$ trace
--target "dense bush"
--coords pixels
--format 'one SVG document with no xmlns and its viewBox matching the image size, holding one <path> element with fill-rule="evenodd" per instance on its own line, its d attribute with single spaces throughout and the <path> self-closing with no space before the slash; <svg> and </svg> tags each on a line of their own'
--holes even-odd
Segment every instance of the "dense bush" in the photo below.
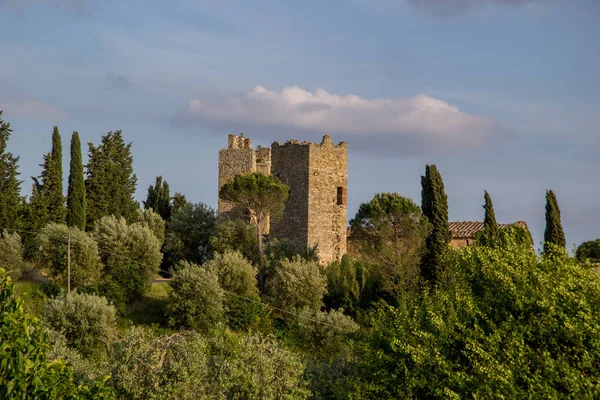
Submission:
<svg viewBox="0 0 600 400">
<path fill-rule="evenodd" d="M 150 208 L 144 210 L 138 209 L 138 219 L 139 223 L 149 228 L 159 241 L 161 246 L 162 246 L 165 240 L 165 231 L 166 223 L 164 219 L 156 212 Z"/>
<path fill-rule="evenodd" d="M 578 261 L 582 262 L 589 261 L 593 263 L 600 263 L 600 239 L 596 239 L 591 241 L 583 242 L 577 249 L 575 254 Z"/>
<path fill-rule="evenodd" d="M 20 235 L 17 233 L 9 233 L 6 230 L 0 233 L 0 268 L 4 268 L 8 275 L 9 275 L 16 280 L 21 276 L 23 264 L 23 247 Z"/>
<path fill-rule="evenodd" d="M 39 322 L 24 311 L 22 301 L 14 297 L 14 285 L 6 275 L 5 270 L 0 269 L 0 398 L 5 399 L 113 399 L 111 391 L 105 387 L 103 383 L 94 383 L 90 386 L 76 383 L 73 376 L 73 368 L 62 360 L 49 361 L 47 354 L 51 347 L 48 343 L 48 338 Z"/>
<path fill-rule="evenodd" d="M 100 261 L 96 242 L 85 232 L 75 227 L 68 227 L 62 224 L 50 223 L 43 228 L 38 235 L 37 240 L 39 247 L 38 257 L 42 265 L 47 268 L 53 278 L 62 283 L 67 283 L 67 261 L 68 239 L 69 233 L 71 238 L 71 288 L 90 284 L 99 278 L 102 268 Z"/>
<path fill-rule="evenodd" d="M 210 239 L 210 244 L 213 252 L 218 253 L 223 253 L 228 250 L 231 251 L 239 251 L 243 256 L 254 264 L 258 264 L 259 259 L 257 251 L 257 244 L 256 227 L 240 219 L 230 218 L 220 216 L 217 220 L 216 227 L 214 235 Z"/>
<path fill-rule="evenodd" d="M 361 379 L 355 382 L 355 397 L 374 398 L 460 398 L 476 396 L 483 398 L 526 398 L 532 395 L 542 398 L 599 398 L 600 388 L 600 279 L 561 252 L 554 252 L 540 260 L 529 248 L 512 243 L 500 249 L 481 247 L 465 249 L 448 261 L 448 275 L 438 289 L 415 296 L 405 296 L 398 307 L 384 307 L 373 315 L 373 332 L 361 354 Z"/>
<path fill-rule="evenodd" d="M 305 261 L 299 257 L 295 257 L 291 260 L 285 260 L 276 268 L 272 279 L 267 282 L 270 299 L 274 306 L 290 311 L 300 310 L 305 307 L 315 310 L 320 309 L 323 304 L 323 297 L 326 291 L 326 278 L 322 275 L 319 265 L 315 262 Z"/>
<path fill-rule="evenodd" d="M 324 270 L 327 280 L 327 292 L 324 298 L 326 307 L 335 309 L 344 308 L 354 315 L 360 308 L 368 308 L 370 304 L 376 301 L 384 295 L 382 286 L 376 268 L 363 261 L 354 259 L 349 255 L 344 255 L 340 261 L 335 261 L 329 264 Z"/>
<path fill-rule="evenodd" d="M 220 287 L 226 291 L 241 296 L 254 298 L 258 297 L 257 278 L 256 280 L 257 269 L 245 259 L 241 253 L 233 251 L 227 250 L 222 254 L 216 253 L 213 258 L 204 265 L 204 267 L 214 272 L 218 278 Z"/>
<path fill-rule="evenodd" d="M 170 220 L 167 226 L 167 236 L 165 242 L 165 253 L 168 260 L 167 267 L 176 267 L 178 262 L 182 260 L 188 261 L 193 263 L 202 264 L 208 259 L 211 253 L 211 249 L 210 240 L 215 231 L 216 217 L 215 211 L 208 206 L 202 203 L 194 204 L 190 203 L 186 203 L 173 212 Z"/>
<path fill-rule="evenodd" d="M 86 294 L 71 293 L 64 297 L 51 300 L 46 304 L 43 313 L 44 320 L 52 329 L 64 334 L 69 345 L 75 348 L 83 355 L 87 357 L 93 356 L 100 359 L 105 353 L 107 348 L 116 336 L 116 312 L 114 307 L 108 303 L 105 298 Z"/>
<path fill-rule="evenodd" d="M 170 335 L 156 336 L 146 329 L 134 327 L 116 347 L 111 361 L 114 386 L 122 399 L 163 399 L 167 398 L 188 399 L 306 399 L 309 393 L 302 378 L 303 367 L 299 359 L 268 338 L 235 334 L 221 328 L 206 338 L 194 332 L 181 332 Z"/>
<path fill-rule="evenodd" d="M 170 316 L 170 325 L 205 331 L 224 319 L 224 310 L 223 306 L 224 292 L 219 285 L 219 277 L 214 269 L 209 269 L 187 262 L 182 262 L 174 273 L 170 284 L 173 290 L 169 294 L 170 303 L 168 308 Z"/>
<path fill-rule="evenodd" d="M 124 218 L 117 219 L 113 216 L 106 216 L 95 222 L 94 236 L 101 251 L 101 259 L 105 267 L 104 282 L 110 281 L 114 283 L 111 287 L 116 286 L 122 290 L 122 297 L 128 302 L 141 296 L 148 289 L 151 279 L 157 274 L 162 258 L 160 241 L 146 225 L 139 223 L 128 225 Z"/>
<path fill-rule="evenodd" d="M 339 354 L 346 352 L 349 346 L 349 335 L 358 331 L 360 326 L 350 317 L 344 314 L 343 310 L 317 311 L 305 307 L 298 315 L 297 325 L 295 326 L 294 335 L 296 344 L 315 357 L 329 359 L 334 358 Z"/>
<path fill-rule="evenodd" d="M 124 339 L 116 344 L 110 360 L 112 376 L 112 382 L 120 398 L 133 400 L 168 399 L 203 399 L 218 398 L 217 396 L 211 397 L 209 390 L 209 368 L 207 364 L 206 345 L 205 340 L 195 332 L 183 332 L 158 337 L 146 328 L 137 327 L 131 329 L 127 334 Z"/>
</svg>

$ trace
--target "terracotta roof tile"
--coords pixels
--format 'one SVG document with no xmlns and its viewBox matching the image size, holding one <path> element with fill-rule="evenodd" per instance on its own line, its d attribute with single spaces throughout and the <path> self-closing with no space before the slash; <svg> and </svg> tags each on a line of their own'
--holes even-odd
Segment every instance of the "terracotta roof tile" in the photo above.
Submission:
<svg viewBox="0 0 600 400">
<path fill-rule="evenodd" d="M 450 222 L 449 226 L 452 238 L 475 238 L 476 234 L 484 229 L 484 223 L 477 221 L 461 221 L 459 222 Z M 516 225 L 526 229 L 528 229 L 525 221 L 519 221 L 509 224 L 498 224 L 498 227 L 501 229 L 511 225 Z"/>
</svg>

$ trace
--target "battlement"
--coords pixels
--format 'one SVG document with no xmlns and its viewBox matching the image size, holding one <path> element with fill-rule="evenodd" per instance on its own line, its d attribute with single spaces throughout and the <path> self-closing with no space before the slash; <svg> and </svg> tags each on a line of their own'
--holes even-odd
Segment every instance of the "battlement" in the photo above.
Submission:
<svg viewBox="0 0 600 400">
<path fill-rule="evenodd" d="M 329 135 L 324 135 L 321 143 L 315 143 L 307 141 L 300 141 L 295 139 L 291 139 L 282 144 L 280 141 L 274 141 L 272 144 L 272 148 L 277 147 L 288 147 L 292 146 L 307 147 L 316 147 L 314 148 L 322 147 L 345 148 L 348 146 L 347 142 L 341 142 L 336 145 L 333 144 L 332 137 Z"/>
<path fill-rule="evenodd" d="M 242 135 L 237 135 L 229 134 L 228 137 L 228 149 L 252 149 L 252 142 L 250 138 L 247 138 Z"/>
</svg>

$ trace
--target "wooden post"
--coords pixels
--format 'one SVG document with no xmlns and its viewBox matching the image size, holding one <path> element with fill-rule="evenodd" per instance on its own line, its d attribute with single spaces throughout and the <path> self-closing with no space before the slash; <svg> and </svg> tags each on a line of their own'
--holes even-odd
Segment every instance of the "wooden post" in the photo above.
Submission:
<svg viewBox="0 0 600 400">
<path fill-rule="evenodd" d="M 67 263 L 68 283 L 68 294 L 69 294 L 71 290 L 70 275 L 71 255 L 71 237 L 70 232 L 69 230 L 68 236 Z"/>
</svg>

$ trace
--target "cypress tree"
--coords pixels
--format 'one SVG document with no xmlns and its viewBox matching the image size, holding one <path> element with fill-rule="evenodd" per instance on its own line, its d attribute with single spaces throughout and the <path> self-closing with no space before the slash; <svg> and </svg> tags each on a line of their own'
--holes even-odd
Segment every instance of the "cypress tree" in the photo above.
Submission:
<svg viewBox="0 0 600 400">
<path fill-rule="evenodd" d="M 22 199 L 20 195 L 21 182 L 18 178 L 19 174 L 18 169 L 18 165 L 19 157 L 15 157 L 12 153 L 7 151 L 7 143 L 12 131 L 10 124 L 3 121 L 2 116 L 3 111 L 0 109 L 0 227 L 11 229 L 17 229 L 20 224 L 20 212 L 22 203 Z"/>
<path fill-rule="evenodd" d="M 70 170 L 68 184 L 67 209 L 67 222 L 69 226 L 75 226 L 84 231 L 86 224 L 86 199 L 84 175 L 84 170 L 82 161 L 81 144 L 78 132 L 74 131 L 72 136 L 70 150 L 71 155 L 70 164 Z"/>
<path fill-rule="evenodd" d="M 483 207 L 485 211 L 484 222 L 484 228 L 479 238 L 479 242 L 483 245 L 492 247 L 496 245 L 499 238 L 498 225 L 496 221 L 495 214 L 492 201 L 490 196 L 487 191 L 485 191 L 484 198 L 485 203 Z"/>
<path fill-rule="evenodd" d="M 160 215 L 166 221 L 170 220 L 171 213 L 172 211 L 169 187 L 167 181 L 163 181 L 162 176 L 157 176 L 155 185 L 150 185 L 147 194 L 147 200 L 143 202 L 145 209 L 152 209 Z"/>
<path fill-rule="evenodd" d="M 131 143 L 125 144 L 120 130 L 113 132 L 109 132 L 101 138 L 101 143 L 97 148 L 89 142 L 89 157 L 87 167 L 87 178 L 85 182 L 87 201 L 87 228 L 91 228 L 96 220 L 107 215 L 112 215 L 125 218 L 128 222 L 136 219 L 139 206 L 134 197 L 137 182 L 137 178 L 133 171 L 133 158 L 131 154 Z"/>
<path fill-rule="evenodd" d="M 555 195 L 552 190 L 546 190 L 546 212 L 545 214 L 546 224 L 544 236 L 544 253 L 550 252 L 552 245 L 557 246 L 566 250 L 566 240 L 562 226 L 559 206 Z"/>
<path fill-rule="evenodd" d="M 421 176 L 422 190 L 422 212 L 432 225 L 432 229 L 426 240 L 426 253 L 422 260 L 421 271 L 422 277 L 432 284 L 438 279 L 443 268 L 443 257 L 448 248 L 450 240 L 450 235 L 448 219 L 448 207 L 447 196 L 445 192 L 442 178 L 435 165 L 427 165 L 425 176 Z"/>
<path fill-rule="evenodd" d="M 49 221 L 59 223 L 64 223 L 66 215 L 65 202 L 65 198 L 63 194 L 62 151 L 62 142 L 58 127 L 54 126 L 52 137 L 52 149 L 48 156 L 45 157 L 44 168 L 41 176 L 43 180 L 42 187 L 42 191 L 43 195 L 46 199 L 46 204 L 48 208 L 48 217 Z"/>
</svg>

